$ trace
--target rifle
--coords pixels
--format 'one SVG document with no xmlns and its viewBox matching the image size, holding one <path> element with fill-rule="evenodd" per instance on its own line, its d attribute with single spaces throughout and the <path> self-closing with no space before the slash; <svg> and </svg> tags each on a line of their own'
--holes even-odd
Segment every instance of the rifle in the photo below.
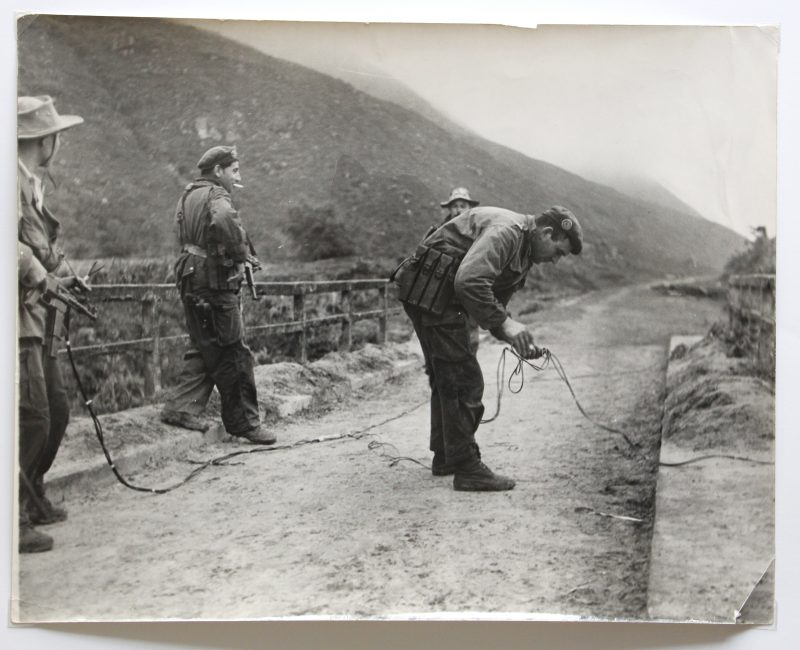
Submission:
<svg viewBox="0 0 800 650">
<path fill-rule="evenodd" d="M 46 285 L 40 300 L 48 307 L 45 328 L 45 344 L 50 357 L 56 357 L 60 343 L 63 339 L 64 322 L 69 310 L 72 309 L 93 321 L 97 319 L 96 309 L 80 301 L 75 294 L 64 286 L 55 277 L 47 275 Z"/>
</svg>

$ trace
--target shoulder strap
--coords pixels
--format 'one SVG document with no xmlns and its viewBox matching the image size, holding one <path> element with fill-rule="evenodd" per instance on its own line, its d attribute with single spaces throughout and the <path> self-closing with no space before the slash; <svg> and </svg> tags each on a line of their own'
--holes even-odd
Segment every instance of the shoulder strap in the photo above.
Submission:
<svg viewBox="0 0 800 650">
<path fill-rule="evenodd" d="M 179 231 L 180 245 L 184 245 L 187 241 L 185 229 L 185 203 L 188 196 L 194 190 L 210 185 L 210 183 L 194 181 L 185 187 L 181 197 L 178 211 L 176 215 L 176 219 L 178 223 Z"/>
</svg>

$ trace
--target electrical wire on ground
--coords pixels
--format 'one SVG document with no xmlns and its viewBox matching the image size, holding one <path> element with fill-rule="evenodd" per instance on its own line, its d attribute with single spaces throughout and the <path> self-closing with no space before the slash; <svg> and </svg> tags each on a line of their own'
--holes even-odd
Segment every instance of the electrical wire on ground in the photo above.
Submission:
<svg viewBox="0 0 800 650">
<path fill-rule="evenodd" d="M 581 405 L 564 369 L 563 365 L 555 354 L 547 349 L 543 349 L 543 356 L 544 360 L 541 365 L 537 365 L 522 357 L 513 348 L 505 347 L 502 352 L 497 366 L 498 386 L 497 407 L 494 416 L 481 422 L 491 422 L 499 415 L 503 389 L 503 379 L 505 371 L 506 353 L 509 352 L 517 358 L 517 364 L 509 376 L 508 383 L 509 390 L 514 393 L 520 393 L 524 384 L 524 363 L 538 372 L 543 370 L 552 365 L 569 390 L 579 411 L 589 422 L 602 429 L 622 436 L 628 445 L 637 452 L 639 456 L 644 457 L 638 451 L 639 445 L 635 444 L 626 433 L 620 430 L 598 422 L 589 416 Z M 774 465 L 773 461 L 765 461 L 742 456 L 723 454 L 708 454 L 677 462 L 660 461 L 658 466 L 667 467 L 680 467 L 711 459 L 728 459 L 762 465 Z M 511 382 L 517 375 L 519 379 L 519 387 L 514 389 Z"/>
<path fill-rule="evenodd" d="M 670 462 L 660 461 L 659 465 L 663 467 L 678 467 L 687 465 L 709 459 L 715 459 L 717 458 L 735 460 L 760 465 L 774 465 L 774 461 L 765 461 L 742 456 L 722 454 L 709 454 L 677 462 Z"/>
<path fill-rule="evenodd" d="M 496 409 L 495 414 L 490 418 L 481 420 L 481 424 L 491 422 L 499 416 L 504 386 L 506 382 L 511 393 L 518 394 L 524 388 L 524 366 L 526 365 L 538 372 L 543 371 L 549 367 L 553 368 L 569 390 L 580 413 L 590 422 L 596 426 L 609 432 L 620 435 L 632 449 L 637 447 L 625 432 L 603 424 L 596 421 L 589 416 L 579 401 L 561 362 L 556 355 L 546 348 L 542 349 L 542 361 L 538 365 L 530 360 L 526 359 L 518 354 L 513 348 L 506 347 L 502 350 L 497 367 L 497 383 L 498 387 Z M 517 358 L 517 363 L 509 376 L 508 381 L 504 382 L 507 352 Z M 512 383 L 517 376 L 519 384 L 515 389 Z"/>
<path fill-rule="evenodd" d="M 72 371 L 80 393 L 94 425 L 96 436 L 109 466 L 119 482 L 131 490 L 153 494 L 166 494 L 184 485 L 208 467 L 230 465 L 226 461 L 241 456 L 256 453 L 271 452 L 296 448 L 306 445 L 349 438 L 356 439 L 369 435 L 369 432 L 388 423 L 401 418 L 428 403 L 427 399 L 399 413 L 373 424 L 351 432 L 300 440 L 291 444 L 263 446 L 256 446 L 239 450 L 203 461 L 183 479 L 169 486 L 156 488 L 136 485 L 127 480 L 119 471 L 111 456 L 106 444 L 102 426 L 94 410 L 92 400 L 88 398 L 76 366 L 69 336 L 69 311 L 64 321 L 65 333 L 65 344 Z"/>
<path fill-rule="evenodd" d="M 203 461 L 183 479 L 169 486 L 156 488 L 135 485 L 121 475 L 108 450 L 102 426 L 93 408 L 93 401 L 88 398 L 79 375 L 72 351 L 69 333 L 69 310 L 64 321 L 65 344 L 72 371 L 81 396 L 94 425 L 96 436 L 109 466 L 119 482 L 131 490 L 154 494 L 164 494 L 181 487 L 209 467 L 228 465 L 227 461 L 236 457 L 250 454 L 292 449 L 307 445 L 349 438 L 357 440 L 377 428 L 407 415 L 428 403 L 427 399 L 393 416 L 353 432 L 300 440 L 294 443 L 282 445 L 256 446 L 239 450 Z M 579 401 L 561 362 L 555 354 L 544 347 L 541 363 L 537 364 L 521 356 L 510 347 L 504 347 L 497 363 L 497 399 L 495 412 L 492 417 L 480 420 L 482 424 L 494 421 L 500 413 L 505 384 L 513 395 L 520 393 L 525 384 L 524 369 L 526 365 L 539 373 L 551 366 L 567 387 L 580 413 L 590 422 L 601 429 L 621 436 L 630 447 L 638 452 L 639 446 L 632 441 L 626 432 L 598 422 L 589 416 Z M 387 447 L 396 448 L 390 443 L 374 440 L 368 444 L 368 449 L 389 460 L 389 466 L 392 467 L 403 461 L 413 462 L 430 471 L 431 466 L 413 457 L 388 454 L 380 450 Z M 659 462 L 660 467 L 678 467 L 713 458 L 724 458 L 766 465 L 775 464 L 768 461 L 762 461 L 739 456 L 710 454 L 678 462 Z M 506 357 L 508 353 L 516 357 L 517 362 L 506 382 L 505 377 Z"/>
<path fill-rule="evenodd" d="M 495 413 L 489 418 L 481 419 L 481 424 L 491 423 L 500 415 L 504 389 L 506 385 L 511 393 L 516 394 L 520 393 L 524 387 L 525 380 L 524 371 L 526 365 L 537 372 L 541 372 L 552 366 L 557 375 L 566 385 L 579 411 L 585 419 L 597 427 L 604 430 L 621 436 L 632 450 L 641 458 L 647 460 L 640 450 L 640 446 L 632 441 L 630 436 L 624 431 L 599 422 L 590 417 L 580 402 L 561 362 L 556 355 L 546 348 L 542 349 L 542 361 L 537 364 L 521 356 L 512 347 L 505 347 L 499 357 L 496 371 L 497 387 L 497 393 Z M 748 457 L 724 454 L 709 454 L 677 462 L 670 462 L 660 461 L 658 466 L 667 467 L 679 467 L 715 458 L 728 459 L 762 465 L 774 465 L 774 462 L 754 459 Z M 505 376 L 507 353 L 517 358 L 517 362 L 506 381 Z M 401 460 L 410 460 L 425 467 L 429 467 L 417 459 L 397 456 L 391 458 L 390 466 L 394 465 Z"/>
</svg>

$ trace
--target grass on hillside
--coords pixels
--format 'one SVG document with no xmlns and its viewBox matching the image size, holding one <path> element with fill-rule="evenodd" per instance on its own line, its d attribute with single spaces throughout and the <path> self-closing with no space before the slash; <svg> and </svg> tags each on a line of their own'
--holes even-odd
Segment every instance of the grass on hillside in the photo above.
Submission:
<svg viewBox="0 0 800 650">
<path fill-rule="evenodd" d="M 686 214 L 630 197 L 504 147 L 442 127 L 413 112 L 370 96 L 341 81 L 198 30 L 158 19 L 44 16 L 19 23 L 19 93 L 53 95 L 62 111 L 83 114 L 87 123 L 67 133 L 53 174 L 60 184 L 50 195 L 64 226 L 63 247 L 75 257 L 163 255 L 173 248 L 173 212 L 182 187 L 195 175 L 194 163 L 209 146 L 228 141 L 239 145 L 246 188 L 240 195 L 243 218 L 261 256 L 268 260 L 288 260 L 317 246 L 302 229 L 290 234 L 296 211 L 326 215 L 346 246 L 360 257 L 407 255 L 430 223 L 440 220 L 438 203 L 454 185 L 466 185 L 485 204 L 535 214 L 557 203 L 572 209 L 584 224 L 588 241 L 581 262 L 573 270 L 589 284 L 640 281 L 644 278 L 719 268 L 742 239 L 726 229 Z"/>
</svg>

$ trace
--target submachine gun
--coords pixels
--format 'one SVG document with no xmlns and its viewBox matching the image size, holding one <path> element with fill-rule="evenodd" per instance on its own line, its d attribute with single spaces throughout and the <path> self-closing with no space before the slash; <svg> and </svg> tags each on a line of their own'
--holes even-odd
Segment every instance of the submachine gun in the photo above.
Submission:
<svg viewBox="0 0 800 650">
<path fill-rule="evenodd" d="M 41 300 L 47 307 L 47 313 L 45 327 L 45 346 L 50 357 L 56 357 L 59 348 L 64 340 L 64 328 L 67 315 L 70 309 L 94 321 L 98 318 L 95 308 L 81 301 L 77 292 L 72 291 L 66 287 L 56 278 L 48 275 Z M 91 290 L 85 282 L 80 281 L 75 284 L 85 291 Z"/>
<path fill-rule="evenodd" d="M 247 286 L 252 299 L 258 302 L 259 296 L 255 284 L 254 277 L 254 273 L 262 268 L 258 259 L 253 255 L 248 255 L 245 261 L 236 265 L 237 271 L 232 275 L 228 277 L 228 282 L 236 282 L 243 281 Z"/>
<path fill-rule="evenodd" d="M 262 269 L 262 265 L 256 254 L 255 249 L 248 235 L 246 241 L 249 251 L 244 262 L 237 265 L 237 273 L 230 277 L 228 281 L 232 281 L 243 279 L 248 288 L 251 298 L 255 301 L 259 301 L 259 295 L 256 288 L 254 278 L 254 273 Z"/>
<path fill-rule="evenodd" d="M 244 278 L 252 299 L 257 301 L 259 298 L 254 280 L 254 272 L 258 271 L 261 268 L 259 260 L 253 256 L 248 256 L 247 260 L 244 264 Z"/>
</svg>

